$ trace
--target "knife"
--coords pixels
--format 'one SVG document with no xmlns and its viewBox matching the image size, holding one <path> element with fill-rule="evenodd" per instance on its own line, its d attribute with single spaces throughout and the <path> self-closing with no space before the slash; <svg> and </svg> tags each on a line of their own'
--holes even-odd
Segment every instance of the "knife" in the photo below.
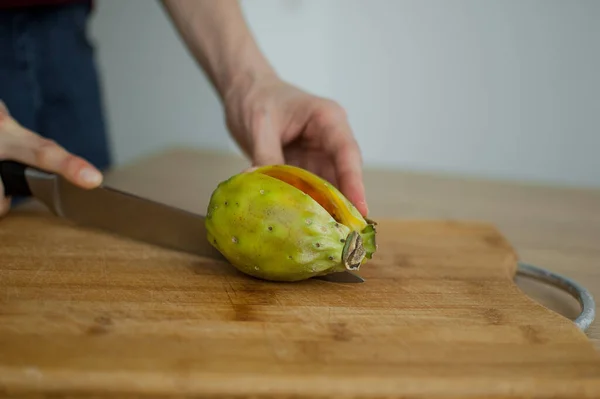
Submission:
<svg viewBox="0 0 600 399">
<path fill-rule="evenodd" d="M 33 197 L 39 200 L 55 215 L 80 225 L 94 228 L 139 241 L 162 247 L 222 261 L 227 261 L 225 257 L 208 242 L 203 216 L 141 197 L 104 185 L 91 189 L 80 188 L 57 174 L 50 173 L 13 161 L 0 161 L 0 179 L 4 186 L 5 196 Z M 365 282 L 361 277 L 349 272 L 341 272 L 317 278 L 328 281 L 350 283 Z"/>
</svg>

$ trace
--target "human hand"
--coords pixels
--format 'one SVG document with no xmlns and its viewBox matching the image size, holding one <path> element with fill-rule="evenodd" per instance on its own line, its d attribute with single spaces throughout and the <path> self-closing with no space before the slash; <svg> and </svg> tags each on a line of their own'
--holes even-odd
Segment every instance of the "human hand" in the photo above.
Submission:
<svg viewBox="0 0 600 399">
<path fill-rule="evenodd" d="M 0 100 L 0 161 L 9 160 L 15 161 L 43 170 L 60 175 L 69 181 L 83 188 L 94 188 L 102 182 L 102 174 L 88 162 L 81 158 L 72 154 L 54 142 L 43 137 L 23 127 L 11 117 L 4 103 Z M 0 217 L 4 216 L 10 208 L 10 198 L 5 197 L 5 189 L 0 179 Z"/>
<path fill-rule="evenodd" d="M 240 147 L 252 160 L 254 166 L 286 163 L 304 168 L 324 178 L 336 186 L 357 208 L 366 217 L 368 212 L 362 174 L 362 157 L 357 143 L 353 135 L 343 108 L 331 100 L 311 95 L 273 76 L 271 75 L 236 84 L 224 97 L 227 125 L 232 135 Z"/>
</svg>

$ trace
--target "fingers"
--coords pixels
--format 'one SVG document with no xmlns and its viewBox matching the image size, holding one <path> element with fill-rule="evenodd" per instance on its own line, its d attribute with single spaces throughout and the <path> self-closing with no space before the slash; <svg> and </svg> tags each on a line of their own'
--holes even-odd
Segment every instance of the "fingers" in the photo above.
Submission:
<svg viewBox="0 0 600 399">
<path fill-rule="evenodd" d="M 340 189 L 357 208 L 363 216 L 367 216 L 368 212 L 368 208 L 366 202 L 362 171 L 362 162 L 358 148 L 355 144 L 349 143 L 342 143 L 338 149 L 333 155 L 337 178 Z"/>
<path fill-rule="evenodd" d="M 290 147 L 286 147 L 285 152 L 286 163 L 297 166 L 312 172 L 326 180 L 336 187 L 340 187 L 336 175 L 336 170 L 328 154 L 319 150 L 310 150 L 298 145 L 291 145 Z"/>
<path fill-rule="evenodd" d="M 363 216 L 367 216 L 368 212 L 368 207 L 366 201 L 362 170 L 362 159 L 359 147 L 353 135 L 345 114 L 342 109 L 331 105 L 317 112 L 315 120 L 315 128 L 320 130 L 319 135 L 322 139 L 323 149 L 332 159 L 336 177 L 340 191 L 354 204 Z"/>
<path fill-rule="evenodd" d="M 273 124 L 274 120 L 267 109 L 251 113 L 250 132 L 246 137 L 252 141 L 249 146 L 251 150 L 252 166 L 258 166 L 290 163 L 294 164 L 299 162 L 299 166 L 317 173 L 337 186 L 340 190 L 356 207 L 363 216 L 367 216 L 368 212 L 365 195 L 362 172 L 362 161 L 359 148 L 354 138 L 343 109 L 332 102 L 315 99 L 307 104 L 312 111 L 304 112 L 303 115 L 311 115 L 308 123 L 295 121 L 297 125 L 306 126 L 303 138 L 312 144 L 312 148 L 315 152 L 328 155 L 334 167 L 326 168 L 330 162 L 307 156 L 311 148 L 301 148 L 302 156 L 296 158 L 293 149 L 294 145 L 290 144 L 286 153 L 288 160 L 283 154 L 281 132 L 275 131 Z M 320 161 L 312 165 L 311 161 Z M 314 100 L 319 102 L 316 107 Z"/>
<path fill-rule="evenodd" d="M 43 170 L 60 175 L 74 184 L 84 188 L 93 188 L 102 183 L 102 174 L 88 162 L 81 158 L 72 154 L 62 147 L 51 140 L 46 139 L 23 127 L 13 119 L 9 115 L 4 104 L 0 104 L 0 159 L 16 161 Z"/>
<path fill-rule="evenodd" d="M 268 109 L 263 112 L 257 113 L 253 116 L 251 136 L 253 141 L 252 150 L 252 154 L 253 166 L 259 166 L 280 164 L 284 164 L 284 157 L 282 148 L 280 135 L 272 128 L 272 121 Z"/>
</svg>

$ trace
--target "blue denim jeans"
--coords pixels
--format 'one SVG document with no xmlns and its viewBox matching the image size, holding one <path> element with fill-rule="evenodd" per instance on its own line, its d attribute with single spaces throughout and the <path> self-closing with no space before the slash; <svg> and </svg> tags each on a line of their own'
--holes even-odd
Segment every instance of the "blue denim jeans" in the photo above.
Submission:
<svg viewBox="0 0 600 399">
<path fill-rule="evenodd" d="M 94 58 L 94 51 L 86 32 L 90 9 L 87 3 L 62 6 L 28 7 L 0 10 L 0 97 L 6 104 L 12 116 L 25 127 L 47 138 L 54 140 L 71 152 L 84 158 L 103 171 L 111 165 L 111 157 L 103 112 L 100 84 Z"/>
</svg>

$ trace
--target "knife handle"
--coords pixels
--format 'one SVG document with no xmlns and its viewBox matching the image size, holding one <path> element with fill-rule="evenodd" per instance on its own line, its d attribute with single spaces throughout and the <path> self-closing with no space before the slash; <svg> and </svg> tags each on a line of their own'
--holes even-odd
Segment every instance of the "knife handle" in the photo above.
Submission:
<svg viewBox="0 0 600 399">
<path fill-rule="evenodd" d="M 25 172 L 28 166 L 14 161 L 0 161 L 0 180 L 4 187 L 4 193 L 5 197 L 17 196 L 22 197 L 28 197 L 32 194 L 27 181 Z"/>
</svg>

